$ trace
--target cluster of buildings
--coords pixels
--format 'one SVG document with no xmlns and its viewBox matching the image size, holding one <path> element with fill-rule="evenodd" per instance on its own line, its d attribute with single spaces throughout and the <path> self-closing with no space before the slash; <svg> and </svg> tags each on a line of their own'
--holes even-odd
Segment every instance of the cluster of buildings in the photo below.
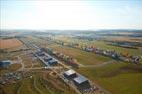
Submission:
<svg viewBox="0 0 142 94">
<path fill-rule="evenodd" d="M 106 50 L 101 49 L 93 47 L 87 47 L 83 49 L 82 50 L 90 52 L 95 52 L 93 53 L 105 56 L 110 57 L 114 59 L 123 61 L 137 64 L 138 63 L 140 63 L 141 59 L 141 57 L 139 56 L 133 56 L 125 55 L 121 53 L 117 53 L 116 51 Z"/>
<path fill-rule="evenodd" d="M 54 49 L 48 48 L 47 51 L 48 54 L 52 55 L 62 61 L 64 61 L 64 63 L 73 67 L 78 68 L 79 66 L 79 65 L 76 59 L 72 57 L 59 52 L 52 50 Z"/>
<path fill-rule="evenodd" d="M 59 59 L 63 61 L 64 61 L 64 63 L 76 68 L 80 67 L 79 66 L 77 60 L 69 56 L 59 52 L 53 51 L 53 55 Z"/>
<path fill-rule="evenodd" d="M 58 61 L 54 58 L 50 56 L 50 55 L 46 53 L 41 49 L 40 49 L 34 54 L 47 66 L 56 66 L 58 63 Z"/>
<path fill-rule="evenodd" d="M 140 63 L 141 59 L 141 57 L 139 56 L 132 55 L 130 56 L 121 54 L 123 53 L 118 53 L 115 51 L 101 49 L 93 46 L 89 47 L 91 46 L 81 46 L 77 43 L 66 43 L 62 41 L 57 41 L 56 39 L 55 43 L 59 43 L 57 44 L 68 46 L 74 48 L 80 49 L 84 51 L 91 52 L 95 52 L 93 53 L 105 56 L 110 57 L 114 59 L 123 61 L 138 64 L 136 63 Z M 128 43 L 124 43 L 122 44 L 122 43 L 118 43 L 122 45 L 121 46 L 128 47 L 129 49 L 130 45 Z"/>
<path fill-rule="evenodd" d="M 93 85 L 91 83 L 87 78 L 82 75 L 71 69 L 66 70 L 68 69 L 64 70 L 63 69 L 60 73 L 59 71 L 59 74 L 64 81 L 70 85 L 74 87 L 82 93 L 88 93 L 95 92 L 97 88 Z M 58 64 L 58 61 L 54 58 L 41 49 L 40 49 L 34 54 L 47 66 L 53 66 Z M 56 56 L 61 59 L 65 59 L 64 60 L 69 62 L 71 58 L 72 61 L 71 57 L 63 55 L 62 53 L 53 52 L 52 55 Z"/>
<path fill-rule="evenodd" d="M 58 58 L 62 60 L 67 64 L 73 67 L 78 68 L 79 66 L 76 59 L 73 58 L 69 56 L 62 54 L 64 53 L 57 53 L 59 52 L 53 54 Z"/>
<path fill-rule="evenodd" d="M 64 63 L 71 66 L 75 68 L 78 68 L 79 66 L 79 65 L 76 59 L 73 58 L 69 56 L 59 52 L 55 51 L 51 50 L 53 49 L 48 48 L 47 51 L 45 49 L 41 48 L 38 50 L 37 51 L 35 54 L 40 60 L 44 62 L 45 65 L 50 66 L 48 65 L 53 66 L 54 66 L 58 64 L 58 60 L 55 59 L 54 57 L 55 57 L 60 60 L 64 61 Z"/>
<path fill-rule="evenodd" d="M 138 64 L 136 63 L 140 63 L 141 59 L 141 57 L 140 56 L 130 55 L 132 56 L 128 55 L 125 55 L 121 53 L 117 53 L 116 51 L 107 50 L 101 49 L 93 46 L 89 47 L 91 46 L 81 46 L 77 43 L 69 43 L 65 46 L 67 46 L 75 48 L 80 49 L 84 51 L 91 52 L 95 52 L 93 53 L 105 56 L 110 57 L 114 59 L 123 61 Z M 66 43 L 62 43 L 62 45 L 64 44 Z"/>
<path fill-rule="evenodd" d="M 66 71 L 63 73 L 64 78 L 68 80 L 69 83 L 75 85 L 78 90 L 82 93 L 91 93 L 95 91 L 96 91 L 97 88 L 93 85 L 91 85 L 90 81 L 85 77 L 71 69 Z"/>
<path fill-rule="evenodd" d="M 16 81 L 22 79 L 22 77 L 21 73 L 15 72 L 9 72 L 11 73 L 6 73 L 0 76 L 0 84 L 3 85 L 7 84 L 16 83 Z"/>
</svg>

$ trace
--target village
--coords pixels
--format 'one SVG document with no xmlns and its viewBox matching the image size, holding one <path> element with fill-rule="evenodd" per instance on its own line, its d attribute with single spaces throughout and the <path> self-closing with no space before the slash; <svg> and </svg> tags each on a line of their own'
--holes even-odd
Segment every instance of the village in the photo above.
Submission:
<svg viewBox="0 0 142 94">
<path fill-rule="evenodd" d="M 103 74 L 99 73 L 98 70 L 93 71 L 95 70 L 93 69 L 100 69 L 107 66 L 113 66 L 117 67 L 122 66 L 121 70 L 125 70 L 126 72 L 130 70 L 135 72 L 140 71 L 141 71 L 141 55 L 132 55 L 128 53 L 124 53 L 118 52 L 113 49 L 112 50 L 99 47 L 95 46 L 90 43 L 90 45 L 82 44 L 79 42 L 73 42 L 71 41 L 69 42 L 61 40 L 57 40 L 54 34 L 54 36 L 50 35 L 50 37 L 38 37 L 33 34 L 29 36 L 21 36 L 21 35 L 13 37 L 6 39 L 5 38 L 1 40 L 7 41 L 17 41 L 17 45 L 13 48 L 7 48 L 3 50 L 1 50 L 3 54 L 2 58 L 6 57 L 5 59 L 1 59 L 0 64 L 1 71 L 0 78 L 0 87 L 4 91 L 0 91 L 1 92 L 5 94 L 6 90 L 2 88 L 7 87 L 13 85 L 17 88 L 16 93 L 21 94 L 22 90 L 22 89 L 26 89 L 25 85 L 24 85 L 23 81 L 30 81 L 29 84 L 33 90 L 32 92 L 36 91 L 36 94 L 46 94 L 46 92 L 48 92 L 47 94 L 52 94 L 51 92 L 62 94 L 112 94 L 111 92 L 94 81 L 94 78 L 98 78 L 100 74 L 105 75 L 107 78 L 106 74 Z M 96 73 L 93 79 L 92 76 L 91 72 L 98 72 L 97 76 L 96 76 Z M 73 54 L 77 51 L 82 53 L 78 55 Z M 17 48 L 18 43 L 20 43 L 20 47 Z M 12 65 L 14 65 L 16 69 L 13 69 Z M 123 68 L 123 66 L 128 66 L 128 68 Z M 59 88 L 60 85 L 65 88 Z M 56 86 L 56 80 L 58 84 Z M 113 70 L 117 69 L 118 68 L 114 68 Z M 9 46 L 4 46 L 7 47 L 11 47 Z M 84 60 L 88 60 L 87 62 Z M 50 85 L 50 87 L 47 86 Z M 83 54 L 84 56 L 81 55 Z M 132 68 L 135 67 L 137 68 Z M 90 73 L 85 73 L 88 72 Z"/>
<path fill-rule="evenodd" d="M 28 78 L 32 78 L 33 72 L 29 70 L 39 69 L 52 71 L 60 78 L 70 87 L 74 89 L 77 94 L 87 94 L 85 93 L 93 94 L 97 93 L 99 94 L 103 94 L 103 90 L 100 89 L 92 83 L 89 79 L 82 75 L 77 72 L 70 67 L 68 66 L 71 66 L 75 68 L 79 68 L 79 65 L 76 60 L 71 57 L 65 55 L 61 53 L 55 52 L 54 50 L 54 52 L 50 49 L 46 49 L 38 47 L 36 44 L 32 44 L 28 45 L 29 42 L 27 42 L 20 40 L 21 41 L 27 45 L 29 46 L 27 47 L 33 47 L 34 50 L 31 50 L 32 58 L 36 58 L 40 60 L 43 64 L 45 66 L 41 67 L 29 68 L 25 68 L 25 67 L 15 72 L 6 73 L 1 75 L 0 80 L 0 84 L 3 86 L 10 84 L 14 84 L 21 80 L 30 77 Z M 0 67 L 3 68 L 8 68 L 12 65 L 12 61 L 10 60 L 2 60 L 0 64 L 1 64 Z M 23 65 L 22 61 L 18 61 L 17 59 L 17 63 L 21 63 Z M 64 63 L 61 62 L 63 61 Z M 57 60 L 58 59 L 60 60 Z"/>
<path fill-rule="evenodd" d="M 66 46 L 79 49 L 85 51 L 89 52 L 93 52 L 93 53 L 109 57 L 113 59 L 122 61 L 126 62 L 135 63 L 135 64 L 140 63 L 142 57 L 140 56 L 133 55 L 126 53 L 128 52 L 124 53 L 118 53 L 114 50 L 107 50 L 103 49 L 90 45 L 89 46 L 85 45 L 81 45 L 78 43 L 74 43 L 76 42 L 70 43 L 69 41 L 69 43 L 59 40 L 49 40 L 63 46 Z M 51 37 L 50 39 L 52 39 Z"/>
<path fill-rule="evenodd" d="M 142 0 L 0 0 L 0 94 L 142 94 L 142 19 Z"/>
</svg>

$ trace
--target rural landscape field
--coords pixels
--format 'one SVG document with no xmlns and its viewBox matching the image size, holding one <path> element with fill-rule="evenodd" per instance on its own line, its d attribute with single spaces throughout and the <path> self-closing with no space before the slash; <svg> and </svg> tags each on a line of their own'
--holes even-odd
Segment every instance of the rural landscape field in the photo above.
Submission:
<svg viewBox="0 0 142 94">
<path fill-rule="evenodd" d="M 111 94 L 140 94 L 142 91 L 141 89 L 142 85 L 141 83 L 142 79 L 142 41 L 134 42 L 133 40 L 142 40 L 142 37 L 130 37 L 124 38 L 123 42 L 127 44 L 128 47 L 118 46 L 114 45 L 110 45 L 110 43 L 114 43 L 114 39 L 120 36 L 111 36 L 111 40 L 105 36 L 101 36 L 101 34 L 99 38 L 95 38 L 86 37 L 87 33 L 86 35 L 84 31 L 79 32 L 83 35 L 79 36 L 77 32 L 71 32 L 71 34 L 66 33 L 62 31 L 64 33 L 57 34 L 47 30 L 46 32 L 30 31 L 25 34 L 20 33 L 12 37 L 7 33 L 12 32 L 21 32 L 19 31 L 1 31 L 1 38 L 0 42 L 1 44 L 0 48 L 1 54 L 0 60 L 10 60 L 11 64 L 2 65 L 0 73 L 1 73 L 1 93 L 8 94 L 24 94 L 28 93 L 35 94 L 41 93 L 39 94 L 75 94 L 81 92 L 84 94 L 104 94 L 102 93 Z M 64 72 L 69 70 L 73 70 L 77 72 L 77 74 L 82 75 L 89 80 L 90 85 L 94 87 L 94 90 L 85 91 L 81 91 L 72 87 L 72 86 L 78 88 L 71 82 L 66 82 L 64 77 Z M 46 59 L 42 59 L 39 57 L 44 57 L 44 55 L 42 56 L 41 52 L 48 54 L 46 58 L 51 57 L 58 61 L 58 64 L 52 65 L 46 63 Z M 97 35 L 98 31 L 87 31 L 94 34 Z M 132 31 L 136 34 L 141 34 L 141 31 Z M 119 40 L 115 40 L 115 44 L 121 41 Z M 112 32 L 118 32 L 116 29 Z M 133 39 L 131 43 L 130 39 Z M 112 54 L 106 54 L 110 52 Z M 134 87 L 135 84 L 138 87 Z M 59 33 L 58 29 L 56 32 Z M 129 31 L 124 30 L 128 33 Z M 135 46 L 132 45 L 135 44 Z"/>
<path fill-rule="evenodd" d="M 0 0 L 0 94 L 142 94 L 142 20 L 142 0 L 66 0 L 18 0 Z"/>
</svg>

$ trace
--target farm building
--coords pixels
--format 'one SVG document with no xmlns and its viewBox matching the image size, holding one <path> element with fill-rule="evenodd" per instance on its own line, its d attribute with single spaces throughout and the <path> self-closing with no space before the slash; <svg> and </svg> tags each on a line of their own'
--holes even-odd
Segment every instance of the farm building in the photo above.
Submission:
<svg viewBox="0 0 142 94">
<path fill-rule="evenodd" d="M 42 52 L 37 52 L 35 53 L 39 56 L 43 56 L 46 55 Z"/>
<path fill-rule="evenodd" d="M 49 56 L 47 57 L 48 56 L 44 57 L 44 61 L 47 62 L 53 59 L 53 58 Z"/>
<path fill-rule="evenodd" d="M 68 79 L 72 79 L 76 77 L 77 77 L 76 72 L 75 71 L 70 69 L 70 70 L 64 72 L 63 76 L 64 74 L 64 78 L 65 77 Z"/>
<path fill-rule="evenodd" d="M 9 67 L 12 62 L 9 60 L 3 60 L 5 61 L 0 61 L 0 68 L 5 68 Z"/>
<path fill-rule="evenodd" d="M 113 53 L 111 57 L 115 59 L 118 59 L 119 55 L 117 53 Z"/>
<path fill-rule="evenodd" d="M 138 56 L 132 56 L 130 60 L 132 63 L 136 63 L 136 64 L 140 62 L 140 57 Z"/>
<path fill-rule="evenodd" d="M 42 48 L 38 49 L 42 52 L 47 50 L 45 48 Z"/>
<path fill-rule="evenodd" d="M 58 61 L 54 59 L 53 59 L 49 61 L 48 60 L 48 64 L 54 66 L 58 64 Z"/>
<path fill-rule="evenodd" d="M 81 75 L 79 75 L 79 76 L 73 79 L 74 84 L 81 90 L 87 89 L 91 87 L 90 83 L 89 83 L 88 79 Z"/>
<path fill-rule="evenodd" d="M 95 50 L 92 48 L 88 47 L 84 49 L 89 52 L 93 52 Z"/>
</svg>

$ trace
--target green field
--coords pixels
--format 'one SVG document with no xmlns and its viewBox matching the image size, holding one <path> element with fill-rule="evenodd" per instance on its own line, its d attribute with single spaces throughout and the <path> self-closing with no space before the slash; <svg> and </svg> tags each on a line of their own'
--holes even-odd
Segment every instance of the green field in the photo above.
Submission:
<svg viewBox="0 0 142 94">
<path fill-rule="evenodd" d="M 105 89 L 109 91 L 113 94 L 141 94 L 142 90 L 141 88 L 142 86 L 141 81 L 142 83 L 142 65 L 133 65 L 125 63 L 118 63 L 116 64 L 112 64 L 106 65 L 102 67 L 94 68 L 83 68 L 77 69 L 77 71 L 89 78 L 96 83 L 97 83 L 101 86 L 105 88 Z"/>
<path fill-rule="evenodd" d="M 141 51 L 138 49 L 133 49 L 120 47 L 116 46 L 109 45 L 108 46 L 106 42 L 102 41 L 95 40 L 91 41 L 79 39 L 75 39 L 70 37 L 62 36 L 57 37 L 56 39 L 66 42 L 73 42 L 78 43 L 82 45 L 85 45 L 98 47 L 103 49 L 114 50 L 117 52 L 122 53 L 126 52 L 132 55 L 142 55 L 142 51 Z"/>
<path fill-rule="evenodd" d="M 141 51 L 138 49 L 133 49 L 120 47 L 117 46 L 107 45 L 106 42 L 100 41 L 91 41 L 93 42 L 89 42 L 97 47 L 99 47 L 103 49 L 115 50 L 116 52 L 123 53 L 127 52 L 128 53 L 132 55 L 142 55 L 142 51 Z"/>
<path fill-rule="evenodd" d="M 76 59 L 77 59 L 79 63 L 86 65 L 91 65 L 100 64 L 107 61 L 112 60 L 110 58 L 99 55 L 97 55 L 93 53 L 87 52 L 74 48 L 72 48 L 68 47 L 55 44 L 54 44 L 47 46 L 53 49 L 53 50 L 61 52 L 67 55 L 71 56 Z"/>
</svg>

